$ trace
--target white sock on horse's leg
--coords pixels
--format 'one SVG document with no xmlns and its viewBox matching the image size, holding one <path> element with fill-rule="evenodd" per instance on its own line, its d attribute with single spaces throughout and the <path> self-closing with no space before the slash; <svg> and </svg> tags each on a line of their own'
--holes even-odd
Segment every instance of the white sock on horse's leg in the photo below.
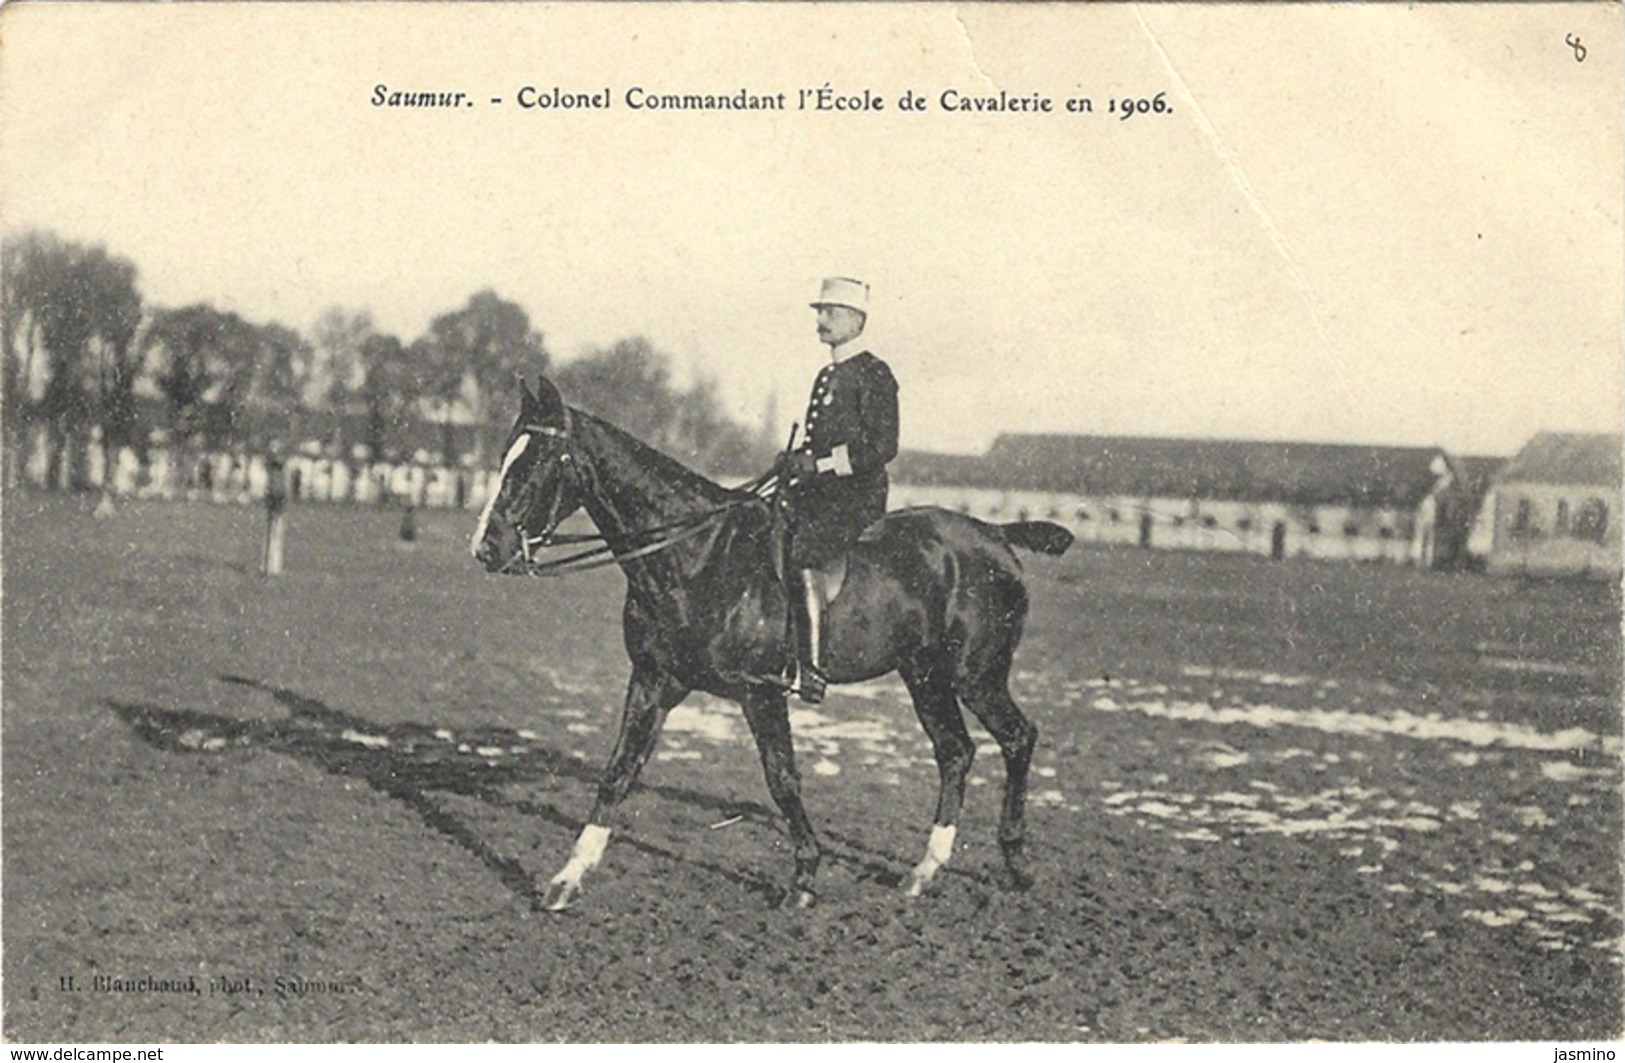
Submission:
<svg viewBox="0 0 1625 1063">
<path fill-rule="evenodd" d="M 583 875 L 599 865 L 612 833 L 610 827 L 588 823 L 583 829 L 576 842 L 569 860 L 563 869 L 550 880 L 554 884 L 566 883 L 579 888 Z"/>
<path fill-rule="evenodd" d="M 920 895 L 938 871 L 950 858 L 956 833 L 956 826 L 934 825 L 929 837 L 926 854 L 912 872 L 905 890 L 910 897 Z"/>
</svg>

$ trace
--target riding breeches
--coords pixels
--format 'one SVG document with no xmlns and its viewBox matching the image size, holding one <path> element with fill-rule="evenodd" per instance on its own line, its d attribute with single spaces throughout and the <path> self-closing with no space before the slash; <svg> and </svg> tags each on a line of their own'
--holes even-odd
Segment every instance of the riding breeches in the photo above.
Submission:
<svg viewBox="0 0 1625 1063">
<path fill-rule="evenodd" d="M 885 470 L 881 469 L 867 476 L 842 478 L 822 477 L 796 485 L 789 497 L 791 533 L 789 567 L 796 569 L 818 568 L 848 551 L 861 533 L 885 514 L 889 483 Z"/>
</svg>

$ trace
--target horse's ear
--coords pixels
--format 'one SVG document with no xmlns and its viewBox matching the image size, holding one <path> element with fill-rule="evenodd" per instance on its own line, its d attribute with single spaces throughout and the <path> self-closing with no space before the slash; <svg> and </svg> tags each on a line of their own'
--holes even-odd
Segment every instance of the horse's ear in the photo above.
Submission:
<svg viewBox="0 0 1625 1063">
<path fill-rule="evenodd" d="M 536 405 L 536 411 L 543 424 L 563 423 L 565 415 L 565 405 L 561 395 L 553 384 L 543 376 L 539 375 L 533 400 Z"/>
<path fill-rule="evenodd" d="M 515 377 L 521 391 L 522 412 L 529 414 L 534 411 L 537 405 L 536 397 L 530 388 L 523 374 L 516 372 Z"/>
</svg>

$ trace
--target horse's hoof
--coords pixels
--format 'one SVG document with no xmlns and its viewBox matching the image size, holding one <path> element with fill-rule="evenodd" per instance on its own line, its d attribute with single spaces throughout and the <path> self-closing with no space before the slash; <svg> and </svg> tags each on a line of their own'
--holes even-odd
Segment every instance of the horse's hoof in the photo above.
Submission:
<svg viewBox="0 0 1625 1063">
<path fill-rule="evenodd" d="M 914 898 L 922 896 L 929 885 L 930 879 L 915 874 L 910 876 L 903 885 L 902 892 L 905 897 Z"/>
<path fill-rule="evenodd" d="M 794 887 L 781 900 L 779 907 L 783 909 L 798 910 L 808 910 L 816 907 L 818 900 L 816 892 L 806 887 Z"/>
<path fill-rule="evenodd" d="M 556 881 L 550 882 L 545 894 L 534 899 L 533 906 L 536 910 L 557 913 L 567 911 L 579 897 L 581 892 L 579 885 L 568 881 Z"/>
<path fill-rule="evenodd" d="M 1015 892 L 1026 892 L 1034 885 L 1035 877 L 1031 871 L 1024 867 L 1008 866 L 1006 870 L 1005 880 L 1006 888 Z"/>
</svg>

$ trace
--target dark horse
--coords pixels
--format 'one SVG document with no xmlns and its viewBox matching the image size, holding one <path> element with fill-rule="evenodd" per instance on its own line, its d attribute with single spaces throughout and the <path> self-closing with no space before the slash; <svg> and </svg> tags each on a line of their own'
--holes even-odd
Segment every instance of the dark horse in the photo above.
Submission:
<svg viewBox="0 0 1625 1063">
<path fill-rule="evenodd" d="M 723 488 L 597 418 L 568 408 L 545 378 L 534 395 L 522 382 L 522 409 L 510 434 L 499 483 L 472 538 L 473 555 L 491 572 L 533 572 L 532 548 L 554 544 L 559 522 L 584 507 L 625 573 L 624 638 L 632 669 L 618 738 L 599 785 L 596 803 L 565 867 L 550 880 L 539 906 L 565 909 L 580 895 L 582 877 L 599 863 L 609 839 L 611 813 L 628 792 L 652 752 L 667 713 L 695 689 L 739 702 L 756 742 L 772 798 L 786 819 L 795 849 L 795 871 L 788 902 L 800 907 L 815 904 L 814 879 L 822 852 L 801 800 L 782 674 L 787 658 L 785 589 L 775 573 L 772 506 L 755 495 Z M 845 583 L 829 606 L 826 662 L 832 683 L 858 682 L 897 670 L 906 684 L 940 767 L 940 792 L 927 851 L 906 882 L 908 894 L 920 894 L 949 857 L 974 749 L 959 706 L 969 708 L 999 743 L 1007 770 L 999 840 L 1011 883 L 1022 889 L 1032 881 L 1023 853 L 1023 820 L 1028 770 L 1037 732 L 1008 692 L 1008 676 L 1028 606 L 1020 567 L 1011 546 L 1060 555 L 1073 537 L 1054 523 L 1024 522 L 995 526 L 934 507 L 891 512 L 866 531 L 849 556 Z"/>
</svg>

